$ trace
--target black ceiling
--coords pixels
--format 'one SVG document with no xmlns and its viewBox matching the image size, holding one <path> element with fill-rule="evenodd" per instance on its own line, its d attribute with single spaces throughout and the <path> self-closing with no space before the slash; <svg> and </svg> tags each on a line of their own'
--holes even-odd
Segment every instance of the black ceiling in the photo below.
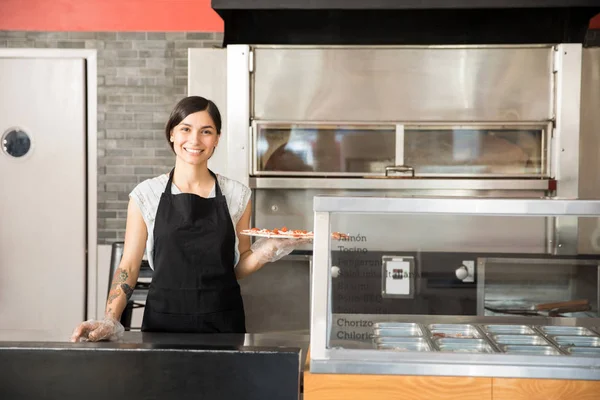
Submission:
<svg viewBox="0 0 600 400">
<path fill-rule="evenodd" d="M 225 24 L 224 45 L 236 44 L 355 45 L 489 44 L 583 43 L 590 19 L 600 12 L 600 0 L 376 0 L 212 0 L 212 8 L 221 15 Z"/>
</svg>

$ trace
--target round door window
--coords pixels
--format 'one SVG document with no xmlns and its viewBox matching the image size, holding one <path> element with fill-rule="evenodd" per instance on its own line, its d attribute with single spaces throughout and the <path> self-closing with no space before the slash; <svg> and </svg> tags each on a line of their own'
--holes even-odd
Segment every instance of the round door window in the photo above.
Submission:
<svg viewBox="0 0 600 400">
<path fill-rule="evenodd" d="M 3 151 L 7 154 L 13 157 L 17 158 L 22 157 L 30 151 L 31 147 L 31 139 L 27 133 L 19 129 L 13 128 L 4 133 L 1 140 L 2 146 Z"/>
</svg>

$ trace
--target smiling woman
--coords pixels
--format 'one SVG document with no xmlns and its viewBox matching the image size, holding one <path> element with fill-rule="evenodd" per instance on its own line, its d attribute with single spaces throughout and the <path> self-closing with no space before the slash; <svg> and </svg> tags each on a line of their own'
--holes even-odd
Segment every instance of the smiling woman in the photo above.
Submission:
<svg viewBox="0 0 600 400">
<path fill-rule="evenodd" d="M 217 107 L 212 101 L 196 96 L 191 96 L 180 101 L 172 112 L 166 126 L 166 136 L 172 149 L 179 159 L 194 165 L 204 163 L 212 156 L 217 147 L 221 131 L 222 122 L 220 113 Z M 194 130 L 199 133 L 198 137 L 194 135 Z"/>
<path fill-rule="evenodd" d="M 176 156 L 175 166 L 169 173 L 142 182 L 131 192 L 122 259 L 115 275 L 107 303 L 105 319 L 101 321 L 86 321 L 76 328 L 71 340 L 100 340 L 117 338 L 123 329 L 118 321 L 137 281 L 142 258 L 145 249 L 150 266 L 154 269 L 152 282 L 147 296 L 142 327 L 143 331 L 166 332 L 223 333 L 245 333 L 245 313 L 238 280 L 258 270 L 266 263 L 278 260 L 302 243 L 298 240 L 263 238 L 250 245 L 250 237 L 239 234 L 250 227 L 250 189 L 238 182 L 216 174 L 208 169 L 207 162 L 217 148 L 221 132 L 221 118 L 218 108 L 212 101 L 196 96 L 181 99 L 172 112 L 165 128 L 166 137 Z"/>
</svg>

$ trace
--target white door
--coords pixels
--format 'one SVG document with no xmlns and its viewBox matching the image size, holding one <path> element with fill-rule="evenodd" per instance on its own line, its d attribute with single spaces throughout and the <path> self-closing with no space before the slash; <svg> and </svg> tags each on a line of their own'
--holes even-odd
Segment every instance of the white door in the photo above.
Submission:
<svg viewBox="0 0 600 400">
<path fill-rule="evenodd" d="M 64 336 L 66 340 L 73 329 L 85 316 L 86 274 L 86 111 L 85 60 L 73 58 L 0 58 L 0 246 L 0 330 L 29 330 L 47 332 L 50 337 Z"/>
</svg>

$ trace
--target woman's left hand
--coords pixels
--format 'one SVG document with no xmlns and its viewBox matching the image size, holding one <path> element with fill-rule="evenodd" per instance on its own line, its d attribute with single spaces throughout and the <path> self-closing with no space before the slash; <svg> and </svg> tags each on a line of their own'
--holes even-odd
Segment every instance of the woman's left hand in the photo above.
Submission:
<svg viewBox="0 0 600 400">
<path fill-rule="evenodd" d="M 261 238 L 252 244 L 251 249 L 258 262 L 263 264 L 276 261 L 289 254 L 295 249 L 302 245 L 310 242 L 310 240 L 304 239 L 291 239 L 269 238 Z"/>
</svg>

